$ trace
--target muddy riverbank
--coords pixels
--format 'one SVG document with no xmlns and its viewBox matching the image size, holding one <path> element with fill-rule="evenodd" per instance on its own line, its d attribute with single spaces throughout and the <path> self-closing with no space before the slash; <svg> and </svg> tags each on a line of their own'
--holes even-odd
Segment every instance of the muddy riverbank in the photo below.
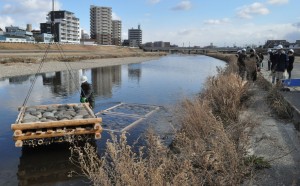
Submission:
<svg viewBox="0 0 300 186">
<path fill-rule="evenodd" d="M 67 62 L 69 63 L 55 61 L 49 62 L 44 63 L 44 64 L 40 72 L 42 73 L 49 72 L 63 71 L 68 69 L 68 64 L 74 70 L 83 69 L 87 69 L 99 67 L 112 66 L 118 65 L 138 63 L 142 62 L 157 59 L 161 57 L 157 56 L 154 56 L 152 57 L 134 57 L 118 58 L 98 59 L 86 60 L 74 62 Z M 17 76 L 24 75 L 34 74 L 36 73 L 38 69 L 40 64 L 38 63 L 9 63 L 5 64 L 0 64 L 0 78 Z"/>
</svg>

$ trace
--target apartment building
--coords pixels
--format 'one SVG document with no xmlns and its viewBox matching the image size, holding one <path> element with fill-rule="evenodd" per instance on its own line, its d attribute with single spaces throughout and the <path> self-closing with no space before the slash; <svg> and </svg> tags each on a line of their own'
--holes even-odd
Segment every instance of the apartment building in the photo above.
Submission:
<svg viewBox="0 0 300 186">
<path fill-rule="evenodd" d="M 142 45 L 142 31 L 140 27 L 140 26 L 139 24 L 137 29 L 135 29 L 133 28 L 128 30 L 128 34 L 129 46 L 134 47 L 138 47 Z"/>
<path fill-rule="evenodd" d="M 98 44 L 105 45 L 111 45 L 112 43 L 112 8 L 110 7 L 103 7 L 91 5 L 90 8 L 90 35 L 91 39 L 95 39 Z"/>
<path fill-rule="evenodd" d="M 62 11 L 53 11 L 49 12 L 46 23 L 41 23 L 40 25 L 41 33 L 46 33 L 50 34 L 51 32 L 51 24 L 53 20 L 54 22 L 54 41 L 56 42 L 71 43 L 80 43 L 80 35 L 79 18 L 75 17 L 74 13 L 64 10 Z"/>
<path fill-rule="evenodd" d="M 120 20 L 112 20 L 112 45 L 120 46 L 122 44 L 121 41 L 122 25 Z"/>
</svg>

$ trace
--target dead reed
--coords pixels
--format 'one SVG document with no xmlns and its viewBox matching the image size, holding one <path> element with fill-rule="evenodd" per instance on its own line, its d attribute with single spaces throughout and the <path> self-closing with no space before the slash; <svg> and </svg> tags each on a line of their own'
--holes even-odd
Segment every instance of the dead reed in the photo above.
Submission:
<svg viewBox="0 0 300 186">
<path fill-rule="evenodd" d="M 279 118 L 284 119 L 292 119 L 293 115 L 293 111 L 291 106 L 290 105 L 284 98 L 280 93 L 278 87 L 276 87 L 276 86 L 269 90 L 267 97 L 267 100 L 270 106 L 273 111 Z"/>
</svg>

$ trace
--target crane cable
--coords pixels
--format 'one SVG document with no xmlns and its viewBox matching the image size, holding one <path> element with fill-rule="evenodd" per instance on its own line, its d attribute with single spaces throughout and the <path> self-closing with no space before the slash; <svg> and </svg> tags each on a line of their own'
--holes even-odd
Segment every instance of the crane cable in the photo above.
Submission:
<svg viewBox="0 0 300 186">
<path fill-rule="evenodd" d="M 35 76 L 31 85 L 24 101 L 22 106 L 24 107 L 24 105 L 25 107 L 29 99 L 31 93 L 34 87 L 34 85 L 36 81 L 38 76 L 37 76 L 40 72 L 44 64 L 46 59 L 49 52 L 50 46 L 51 44 L 49 43 L 44 54 L 40 64 L 36 73 L 35 72 Z"/>
</svg>

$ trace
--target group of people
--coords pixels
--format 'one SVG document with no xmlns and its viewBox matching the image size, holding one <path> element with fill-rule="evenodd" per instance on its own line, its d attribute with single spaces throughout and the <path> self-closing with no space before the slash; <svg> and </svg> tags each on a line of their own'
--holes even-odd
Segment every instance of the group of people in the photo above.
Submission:
<svg viewBox="0 0 300 186">
<path fill-rule="evenodd" d="M 268 63 L 268 71 L 271 71 L 272 79 L 272 83 L 279 82 L 279 80 L 283 79 L 284 77 L 283 75 L 285 71 L 287 71 L 289 80 L 291 77 L 291 72 L 293 68 L 294 58 L 294 51 L 293 49 L 289 49 L 287 53 L 287 55 L 282 45 L 278 45 L 274 50 L 269 49 L 268 52 L 269 56 Z M 257 77 L 257 73 L 263 66 L 263 61 L 264 57 L 262 53 L 256 53 L 255 49 L 251 49 L 249 50 L 250 54 L 248 55 L 247 56 L 246 49 L 243 49 L 238 51 L 237 57 L 238 57 L 237 63 L 239 70 L 239 74 L 243 80 L 246 76 L 247 80 L 249 80 L 256 81 Z"/>
<path fill-rule="evenodd" d="M 278 45 L 275 51 L 270 49 L 268 51 L 269 55 L 268 64 L 268 71 L 271 71 L 272 79 L 272 83 L 276 83 L 280 80 L 284 78 L 283 75 L 286 70 L 288 74 L 288 78 L 291 79 L 291 73 L 293 69 L 293 65 L 295 57 L 294 56 L 294 51 L 293 49 L 289 49 L 287 53 L 286 52 L 283 48 L 283 46 L 282 45 Z"/>
<path fill-rule="evenodd" d="M 257 72 L 261 70 L 260 69 L 262 66 L 262 62 L 264 58 L 262 54 L 261 53 L 257 54 L 255 50 L 256 49 L 250 49 L 250 54 L 248 55 L 247 56 L 246 49 L 241 49 L 243 50 L 239 50 L 237 55 L 238 59 L 237 63 L 239 70 L 239 74 L 243 80 L 244 79 L 247 78 L 247 80 L 249 80 L 256 81 L 257 77 Z"/>
</svg>

